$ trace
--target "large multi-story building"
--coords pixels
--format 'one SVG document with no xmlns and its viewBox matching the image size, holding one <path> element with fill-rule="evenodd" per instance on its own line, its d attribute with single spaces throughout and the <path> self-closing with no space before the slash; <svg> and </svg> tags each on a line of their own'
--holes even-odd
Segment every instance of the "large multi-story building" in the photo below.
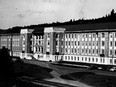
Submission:
<svg viewBox="0 0 116 87">
<path fill-rule="evenodd" d="M 19 56 L 22 58 L 26 57 L 31 54 L 39 54 L 35 57 L 40 58 L 40 53 L 41 55 L 41 59 L 43 60 L 50 61 L 58 61 L 60 60 L 68 62 L 88 63 L 94 64 L 111 65 L 113 64 L 116 65 L 116 22 L 110 22 L 108 23 L 102 23 L 90 24 L 70 25 L 58 27 L 49 27 L 33 29 L 21 29 L 21 32 L 17 34 L 1 34 L 0 39 L 0 46 L 1 48 L 4 46 L 8 48 L 13 56 Z"/>
</svg>

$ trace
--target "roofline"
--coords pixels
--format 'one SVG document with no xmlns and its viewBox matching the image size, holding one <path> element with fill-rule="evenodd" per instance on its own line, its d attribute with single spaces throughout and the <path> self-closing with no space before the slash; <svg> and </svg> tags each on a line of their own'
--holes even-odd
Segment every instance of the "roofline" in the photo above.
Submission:
<svg viewBox="0 0 116 87">
<path fill-rule="evenodd" d="M 91 32 L 111 32 L 116 31 L 116 29 L 97 29 L 93 30 L 84 30 L 72 31 L 66 31 L 64 32 L 68 33 L 72 32 L 73 34 L 73 32 L 78 33 Z"/>
</svg>

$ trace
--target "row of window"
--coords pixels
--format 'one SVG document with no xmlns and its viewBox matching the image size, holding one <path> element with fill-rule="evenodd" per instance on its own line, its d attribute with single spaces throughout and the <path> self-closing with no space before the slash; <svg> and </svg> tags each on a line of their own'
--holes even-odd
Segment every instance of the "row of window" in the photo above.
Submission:
<svg viewBox="0 0 116 87">
<path fill-rule="evenodd" d="M 82 33 L 84 34 L 76 33 L 71 33 L 69 34 L 65 34 L 65 38 L 75 38 L 79 37 L 83 38 L 90 37 L 95 38 L 93 37 L 97 37 L 99 36 L 95 33 Z M 103 32 L 103 34 L 104 34 L 104 33 Z"/>
<path fill-rule="evenodd" d="M 33 36 L 37 39 L 43 39 L 43 36 Z"/>
<path fill-rule="evenodd" d="M 98 46 L 98 41 L 94 42 L 96 41 L 93 42 L 89 41 L 65 41 L 65 46 L 70 46 L 68 45 L 77 46 L 82 46 L 80 45 L 85 46 L 96 46 L 94 45 Z M 102 46 L 105 46 L 105 41 L 102 41 Z"/>
<path fill-rule="evenodd" d="M 94 55 L 98 54 L 98 49 L 86 49 L 78 48 L 80 49 L 74 48 L 65 48 L 65 54 L 85 54 L 83 55 L 92 54 L 96 54 Z M 105 54 L 105 50 L 103 48 L 102 50 L 102 54 Z"/>
<path fill-rule="evenodd" d="M 65 34 L 65 38 L 77 38 L 78 36 L 86 38 L 87 37 L 93 37 L 91 38 L 96 37 L 100 37 L 104 38 L 109 35 L 108 34 L 106 31 L 106 33 L 102 32 L 98 33 L 100 34 L 96 33 L 85 33 L 81 34 L 79 33 L 75 33 Z M 114 37 L 116 37 L 116 32 L 113 32 L 111 33 L 109 33 L 110 38 L 112 38 L 113 37 L 113 33 L 114 33 L 115 36 Z"/>
<path fill-rule="evenodd" d="M 86 57 L 78 57 L 74 56 L 76 57 L 72 56 L 65 56 L 64 62 L 65 61 L 76 61 L 89 62 L 96 62 L 97 63 L 98 62 L 98 58 L 94 58 Z M 105 59 L 104 58 L 100 58 L 100 63 L 105 63 Z M 111 61 L 110 63 L 112 63 Z"/>
<path fill-rule="evenodd" d="M 43 53 L 43 47 L 34 47 L 34 52 L 36 52 Z"/>
<path fill-rule="evenodd" d="M 43 40 L 36 40 L 35 45 L 43 45 Z"/>
</svg>

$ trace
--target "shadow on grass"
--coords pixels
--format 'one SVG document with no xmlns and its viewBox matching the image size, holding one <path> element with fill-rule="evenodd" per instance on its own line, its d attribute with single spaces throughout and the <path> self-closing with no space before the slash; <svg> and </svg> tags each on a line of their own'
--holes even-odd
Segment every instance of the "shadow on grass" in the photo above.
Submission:
<svg viewBox="0 0 116 87">
<path fill-rule="evenodd" d="M 77 80 L 81 79 L 86 75 L 94 75 L 94 73 L 90 72 L 74 72 L 76 73 L 72 73 L 65 75 L 61 75 L 60 77 L 64 79 L 71 80 Z"/>
<path fill-rule="evenodd" d="M 97 75 L 93 73 L 89 72 L 75 72 L 77 73 L 73 73 L 65 75 L 61 75 L 61 78 L 69 80 L 78 81 L 79 81 L 88 85 L 90 85 L 96 87 L 116 87 L 116 83 L 115 80 L 116 82 L 116 77 L 106 76 Z"/>
<path fill-rule="evenodd" d="M 35 78 L 36 79 L 40 79 L 43 80 L 41 79 L 53 78 L 53 77 L 49 72 L 53 71 L 51 70 L 53 69 L 50 69 L 36 65 L 24 63 L 23 64 L 21 67 L 22 67 L 21 70 L 22 75 L 23 75 Z"/>
</svg>

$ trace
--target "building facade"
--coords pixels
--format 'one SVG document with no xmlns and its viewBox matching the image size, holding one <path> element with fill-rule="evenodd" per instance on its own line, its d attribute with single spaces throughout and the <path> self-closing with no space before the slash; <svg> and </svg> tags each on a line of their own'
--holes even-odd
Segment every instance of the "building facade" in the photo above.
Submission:
<svg viewBox="0 0 116 87">
<path fill-rule="evenodd" d="M 111 64 L 116 65 L 116 22 L 112 23 L 106 24 L 105 25 L 110 27 L 106 27 L 102 26 L 105 24 L 86 25 L 85 24 L 83 28 L 83 25 L 76 26 L 76 27 L 72 25 L 72 28 L 71 26 L 60 28 L 62 27 L 47 27 L 40 29 L 39 28 L 34 30 L 35 29 L 21 29 L 20 33 L 18 34 L 1 34 L 0 37 L 0 48 L 4 47 L 4 46 L 10 50 L 10 54 L 13 56 L 19 56 L 22 58 L 26 58 L 30 55 L 35 55 L 36 59 L 39 59 L 41 56 L 41 60 L 50 61 L 61 61 L 59 60 L 70 62 L 87 63 L 96 64 L 113 65 Z"/>
</svg>

